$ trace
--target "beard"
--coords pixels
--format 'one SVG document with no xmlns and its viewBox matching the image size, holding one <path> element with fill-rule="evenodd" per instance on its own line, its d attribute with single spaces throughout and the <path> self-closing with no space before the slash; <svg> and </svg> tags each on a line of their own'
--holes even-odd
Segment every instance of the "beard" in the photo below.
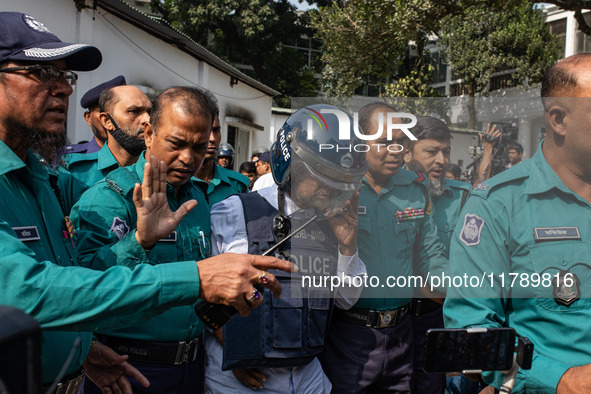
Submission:
<svg viewBox="0 0 591 394">
<path fill-rule="evenodd" d="M 49 165 L 54 168 L 59 165 L 57 158 L 64 154 L 67 141 L 65 130 L 60 133 L 54 133 L 38 128 L 31 128 L 14 121 L 8 124 L 8 129 L 14 130 L 17 135 L 21 138 L 21 143 L 26 147 L 39 156 Z"/>
<path fill-rule="evenodd" d="M 444 193 L 445 189 L 445 184 L 443 179 L 439 179 L 435 178 L 433 179 L 429 178 L 429 190 L 432 197 L 438 198 Z M 413 171 L 416 171 L 427 175 L 427 171 L 418 161 L 412 160 L 407 164 L 407 168 Z M 445 173 L 445 171 L 442 172 Z"/>
<path fill-rule="evenodd" d="M 143 130 L 139 130 L 135 133 L 132 133 L 131 130 L 127 129 L 124 131 L 118 127 L 110 132 L 113 137 L 118 144 L 126 151 L 132 156 L 136 157 L 140 155 L 142 151 L 146 149 L 144 138 L 135 137 L 140 134 Z"/>
</svg>

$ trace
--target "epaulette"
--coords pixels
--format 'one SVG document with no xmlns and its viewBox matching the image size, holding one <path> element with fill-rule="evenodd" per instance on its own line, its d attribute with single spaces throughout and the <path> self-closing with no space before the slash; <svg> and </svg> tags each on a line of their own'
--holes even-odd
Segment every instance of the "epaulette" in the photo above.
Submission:
<svg viewBox="0 0 591 394">
<path fill-rule="evenodd" d="M 249 178 L 242 174 L 238 172 L 230 170 L 229 170 L 225 173 L 228 177 L 238 181 L 245 185 L 247 189 L 250 183 L 250 182 Z"/>
<path fill-rule="evenodd" d="M 417 183 L 421 185 L 425 201 L 424 211 L 427 215 L 431 215 L 433 211 L 432 207 L 432 203 L 430 198 L 428 181 L 427 177 L 423 174 L 419 172 L 413 171 L 409 171 L 413 176 L 412 182 Z"/>
<path fill-rule="evenodd" d="M 448 179 L 445 181 L 450 188 L 465 190 L 470 191 L 472 190 L 472 185 L 469 183 L 461 181 L 450 179 Z"/>
<path fill-rule="evenodd" d="M 106 177 L 106 183 L 108 187 L 117 193 L 124 197 L 125 197 L 133 190 L 136 183 L 141 183 L 142 181 L 132 169 L 126 167 L 122 167 L 115 170 L 109 173 Z"/>
<path fill-rule="evenodd" d="M 91 161 L 96 161 L 98 158 L 98 151 L 91 153 L 73 153 L 62 156 L 66 165 L 65 167 L 69 170 L 73 166 L 74 166 L 78 163 L 86 162 Z"/>
<path fill-rule="evenodd" d="M 528 178 L 531 163 L 527 161 L 522 164 L 504 171 L 485 181 L 480 183 L 472 190 L 472 194 L 487 198 L 491 191 L 501 186 Z"/>
</svg>

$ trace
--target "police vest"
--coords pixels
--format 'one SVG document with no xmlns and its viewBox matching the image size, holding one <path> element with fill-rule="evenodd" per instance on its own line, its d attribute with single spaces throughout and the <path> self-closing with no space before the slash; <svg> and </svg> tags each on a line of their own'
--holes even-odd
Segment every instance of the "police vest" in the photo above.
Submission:
<svg viewBox="0 0 591 394">
<path fill-rule="evenodd" d="M 251 310 L 249 317 L 234 316 L 223 328 L 223 370 L 242 368 L 294 367 L 308 364 L 323 348 L 334 301 L 327 287 L 301 286 L 305 276 L 312 276 L 318 279 L 324 276 L 336 275 L 337 269 L 338 244 L 328 223 L 324 219 L 312 223 L 288 240 L 282 250 L 283 257 L 287 258 L 299 266 L 299 273 L 291 274 L 276 270 L 271 270 L 281 284 L 282 290 L 280 298 L 274 298 L 269 290 L 265 289 L 263 305 Z M 256 192 L 238 195 L 242 202 L 245 218 L 250 254 L 261 254 L 279 241 L 273 233 L 273 217 L 278 211 Z M 298 217 L 297 213 L 290 217 L 292 230 L 299 228 L 307 219 Z"/>
</svg>

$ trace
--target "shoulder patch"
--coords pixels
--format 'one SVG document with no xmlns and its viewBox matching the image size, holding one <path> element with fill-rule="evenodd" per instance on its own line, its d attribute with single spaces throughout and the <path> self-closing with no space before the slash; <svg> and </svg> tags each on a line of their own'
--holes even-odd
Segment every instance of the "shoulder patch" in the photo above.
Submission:
<svg viewBox="0 0 591 394">
<path fill-rule="evenodd" d="M 111 228 L 109 230 L 116 235 L 119 240 L 120 240 L 131 231 L 125 220 L 122 219 L 116 216 L 113 220 Z"/>
<path fill-rule="evenodd" d="M 485 223 L 483 219 L 477 215 L 469 213 L 465 215 L 464 224 L 461 231 L 459 236 L 461 241 L 468 246 L 474 246 L 479 244 L 482 229 Z"/>
</svg>

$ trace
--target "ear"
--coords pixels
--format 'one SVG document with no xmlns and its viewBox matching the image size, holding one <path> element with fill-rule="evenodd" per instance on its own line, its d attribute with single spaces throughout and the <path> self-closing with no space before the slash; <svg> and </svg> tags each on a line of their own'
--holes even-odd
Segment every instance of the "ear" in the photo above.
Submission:
<svg viewBox="0 0 591 394">
<path fill-rule="evenodd" d="M 410 162 L 412 159 L 412 154 L 410 150 L 406 148 L 405 147 L 403 154 L 403 156 L 405 163 L 410 163 Z"/>
<path fill-rule="evenodd" d="M 563 106 L 559 105 L 554 105 L 547 109 L 546 115 L 549 125 L 555 134 L 565 137 L 568 120 L 570 114 Z"/>
<path fill-rule="evenodd" d="M 85 120 L 90 127 L 92 125 L 91 120 L 91 112 L 89 111 L 85 111 L 83 115 L 85 119 Z"/>
<path fill-rule="evenodd" d="M 111 121 L 110 121 L 109 117 L 106 112 L 101 112 L 99 115 L 99 119 L 102 126 L 105 130 L 110 131 L 114 130 L 115 128 Z"/>
<path fill-rule="evenodd" d="M 146 123 L 144 129 L 144 136 L 146 148 L 149 149 L 151 148 L 155 135 L 155 131 L 150 123 Z"/>
</svg>

